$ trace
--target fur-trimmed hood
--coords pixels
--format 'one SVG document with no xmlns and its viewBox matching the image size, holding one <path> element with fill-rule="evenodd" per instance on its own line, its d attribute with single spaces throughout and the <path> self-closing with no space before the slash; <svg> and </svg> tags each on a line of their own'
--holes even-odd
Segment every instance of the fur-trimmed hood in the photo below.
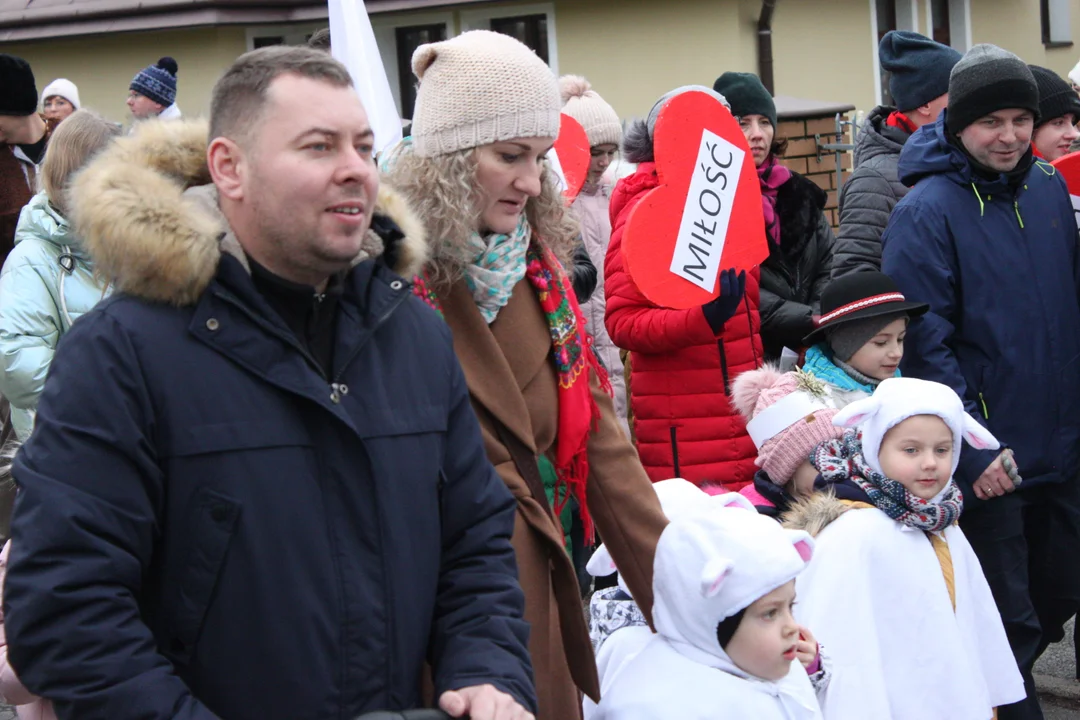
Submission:
<svg viewBox="0 0 1080 720">
<path fill-rule="evenodd" d="M 803 530 L 815 538 L 830 524 L 846 512 L 851 509 L 851 505 L 846 505 L 831 492 L 815 492 L 808 497 L 793 502 L 788 510 L 782 515 L 781 520 L 784 527 L 795 530 Z"/>
<path fill-rule="evenodd" d="M 203 119 L 141 122 L 131 136 L 119 138 L 78 174 L 71 188 L 70 216 L 94 263 L 96 272 L 120 291 L 146 299 L 183 306 L 195 303 L 214 277 L 222 251 L 234 255 L 247 267 L 246 257 L 217 206 L 216 190 L 210 180 L 206 159 L 208 124 Z M 386 185 L 380 187 L 374 212 L 395 222 L 404 237 L 387 236 L 385 241 L 395 243 L 392 269 L 407 279 L 417 274 L 427 259 L 424 226 L 410 210 L 404 198 Z M 356 262 L 384 253 L 384 238 L 371 229 Z"/>
</svg>

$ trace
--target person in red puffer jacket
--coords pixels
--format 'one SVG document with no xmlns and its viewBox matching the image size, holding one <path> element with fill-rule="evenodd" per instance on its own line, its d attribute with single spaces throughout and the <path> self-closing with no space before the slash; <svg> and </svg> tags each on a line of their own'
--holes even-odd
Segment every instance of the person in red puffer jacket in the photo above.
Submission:
<svg viewBox="0 0 1080 720">
<path fill-rule="evenodd" d="M 738 373 L 758 368 L 763 362 L 759 312 L 759 269 L 746 274 L 742 299 L 733 305 L 725 294 L 705 306 L 681 310 L 660 307 L 646 299 L 627 272 L 621 250 L 622 240 L 630 213 L 645 194 L 659 184 L 652 151 L 652 133 L 660 108 L 679 93 L 695 89 L 724 99 L 706 87 L 690 86 L 669 92 L 652 108 L 647 121 L 636 120 L 626 131 L 623 156 L 639 165 L 636 172 L 618 182 L 611 200 L 612 235 L 605 262 L 606 311 L 605 325 L 615 345 L 631 352 L 630 401 L 638 454 L 653 482 L 679 476 L 700 485 L 705 482 L 720 483 L 735 492 L 753 480 L 757 450 L 746 429 L 744 420 L 731 404 L 731 386 Z"/>
</svg>

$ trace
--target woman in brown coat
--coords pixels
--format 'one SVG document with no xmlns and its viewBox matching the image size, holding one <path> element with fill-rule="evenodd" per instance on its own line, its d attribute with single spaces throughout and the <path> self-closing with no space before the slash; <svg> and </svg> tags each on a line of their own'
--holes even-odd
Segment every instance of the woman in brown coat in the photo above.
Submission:
<svg viewBox="0 0 1080 720">
<path fill-rule="evenodd" d="M 577 233 L 545 160 L 558 132 L 561 101 L 556 81 L 548 67 L 524 45 L 504 35 L 479 30 L 417 49 L 412 68 L 420 80 L 411 136 L 384 160 L 389 182 L 406 195 L 426 226 L 432 260 L 414 289 L 449 324 L 482 429 L 487 455 L 519 503 L 514 542 L 531 630 L 530 649 L 535 669 L 540 720 L 564 720 L 581 716 L 579 689 L 594 698 L 599 694 L 596 669 L 573 565 L 564 547 L 563 532 L 544 493 L 538 463 L 555 468 L 557 509 L 572 495 L 579 500 L 587 528 L 594 522 L 648 618 L 652 604 L 652 563 L 656 542 L 667 521 L 633 448 L 618 426 L 605 374 L 596 361 L 579 308 L 561 263 L 568 259 Z"/>
</svg>

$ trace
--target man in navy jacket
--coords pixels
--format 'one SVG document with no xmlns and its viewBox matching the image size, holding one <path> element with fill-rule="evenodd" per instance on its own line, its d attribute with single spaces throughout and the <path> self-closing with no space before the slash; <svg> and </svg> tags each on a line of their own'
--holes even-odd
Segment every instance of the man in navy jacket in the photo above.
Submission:
<svg viewBox="0 0 1080 720">
<path fill-rule="evenodd" d="M 899 165 L 901 180 L 914 188 L 896 207 L 883 237 L 883 267 L 909 299 L 929 303 L 932 311 L 910 323 L 902 367 L 904 373 L 953 386 L 968 407 L 1010 450 L 1001 454 L 964 447 L 956 479 L 964 491 L 965 508 L 961 523 L 988 579 L 1028 690 L 1028 700 L 999 710 L 1000 719 L 1042 718 L 1030 670 L 1047 644 L 1062 638 L 1062 627 L 1080 601 L 1080 478 L 1080 273 L 1076 225 L 1065 183 L 1052 166 L 1033 160 L 1030 139 L 1038 112 L 1039 91 L 1030 72 L 1019 58 L 992 45 L 974 46 L 951 72 L 948 108 L 936 124 L 919 129 L 903 148 Z M 1012 452 L 1024 482 L 1016 491 Z"/>
<path fill-rule="evenodd" d="M 19 489 L 5 599 L 10 661 L 29 690 L 52 700 L 60 718 L 350 719 L 365 711 L 418 707 L 426 660 L 440 705 L 456 717 L 507 720 L 528 719 L 536 703 L 513 549 L 514 500 L 487 460 L 448 330 L 405 282 L 425 261 L 422 231 L 399 197 L 378 186 L 370 126 L 344 66 L 318 50 L 276 47 L 240 57 L 214 88 L 208 149 L 206 124 L 151 122 L 117 142 L 80 174 L 71 209 L 98 268 L 119 291 L 77 322 L 57 351 L 31 438 L 14 461 Z"/>
</svg>

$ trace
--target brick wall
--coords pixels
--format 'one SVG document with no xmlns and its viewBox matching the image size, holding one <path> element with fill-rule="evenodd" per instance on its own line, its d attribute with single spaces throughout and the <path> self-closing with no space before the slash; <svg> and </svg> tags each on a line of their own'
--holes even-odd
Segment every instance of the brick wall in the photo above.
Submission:
<svg viewBox="0 0 1080 720">
<path fill-rule="evenodd" d="M 776 136 L 789 139 L 788 149 L 782 161 L 788 168 L 805 176 L 827 192 L 828 196 L 825 212 L 834 228 L 838 227 L 838 211 L 837 206 L 838 190 L 835 153 L 822 150 L 821 161 L 817 157 L 816 133 L 822 135 L 821 143 L 836 143 L 835 128 L 835 112 L 825 116 L 811 116 L 803 118 L 780 118 Z M 844 180 L 850 175 L 852 164 L 852 153 L 842 152 L 841 165 Z M 844 124 L 841 143 L 851 143 L 850 126 Z M 850 119 L 845 113 L 842 120 Z"/>
</svg>

